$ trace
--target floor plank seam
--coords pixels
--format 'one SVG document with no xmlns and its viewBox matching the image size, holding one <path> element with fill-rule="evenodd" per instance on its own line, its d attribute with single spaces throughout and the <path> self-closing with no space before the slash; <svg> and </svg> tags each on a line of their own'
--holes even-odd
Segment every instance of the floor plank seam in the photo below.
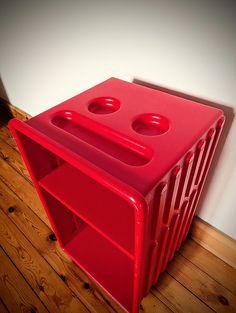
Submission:
<svg viewBox="0 0 236 313">
<path fill-rule="evenodd" d="M 224 289 L 226 289 L 235 296 L 236 296 L 236 290 L 235 293 L 231 290 L 226 287 L 228 286 L 225 286 L 219 281 L 214 278 L 216 277 L 213 277 L 208 273 L 194 263 L 189 259 L 187 258 L 179 251 L 178 253 L 189 262 L 195 267 L 202 272 L 208 276 L 217 283 L 221 285 Z M 228 266 L 232 267 L 231 265 L 225 262 L 227 265 Z M 213 254 L 214 256 L 218 258 L 218 257 Z M 219 259 L 221 260 L 220 257 Z"/>
<path fill-rule="evenodd" d="M 163 303 L 168 307 L 168 309 L 175 313 L 176 311 L 176 306 L 169 300 L 168 299 L 158 288 L 157 289 L 155 285 L 151 288 L 153 288 L 157 291 L 156 292 L 160 293 L 162 297 L 167 301 L 165 302 L 159 297 L 158 296 L 155 292 L 153 292 L 156 297 Z M 173 311 L 173 306 L 175 309 L 175 311 Z"/>
<path fill-rule="evenodd" d="M 168 308 L 171 312 L 175 313 L 170 306 L 169 308 L 165 302 L 163 302 L 163 300 L 158 297 L 152 290 L 151 288 L 151 291 L 150 291 L 152 295 L 160 301 L 161 301 L 163 305 L 168 307 Z M 169 300 L 165 297 L 167 301 Z"/>
<path fill-rule="evenodd" d="M 9 188 L 19 200 L 20 201 L 24 202 L 24 200 L 18 196 L 18 194 L 10 187 L 12 186 L 7 185 L 5 181 L 5 180 L 2 179 L 1 174 L 0 177 L 1 182 Z M 29 209 L 33 211 L 34 214 L 36 214 L 30 206 L 26 203 L 24 203 Z M 48 228 L 49 226 L 37 215 L 40 220 L 46 225 L 47 225 Z"/>
<path fill-rule="evenodd" d="M 177 279 L 171 274 L 168 272 L 168 269 L 167 272 L 170 276 L 174 279 L 183 287 L 189 292 L 203 304 L 206 306 L 212 311 L 217 313 L 217 311 L 216 311 L 212 308 L 197 295 L 189 289 Z"/>
<path fill-rule="evenodd" d="M 45 308 L 47 312 L 48 311 L 50 313 L 49 311 L 43 302 L 38 296 L 37 294 L 32 287 L 27 281 L 24 276 L 21 272 L 17 267 L 16 265 L 5 249 L 1 246 L 1 248 L 4 252 L 8 258 L 9 260 L 15 268 L 16 270 L 20 275 L 25 282 L 30 288 L 39 301 L 40 301 Z"/>
<path fill-rule="evenodd" d="M 0 296 L 0 302 L 6 310 L 8 313 L 11 313 L 8 309 L 4 302 L 2 298 Z M 0 245 L 0 247 L 1 247 L 1 246 Z"/>
</svg>

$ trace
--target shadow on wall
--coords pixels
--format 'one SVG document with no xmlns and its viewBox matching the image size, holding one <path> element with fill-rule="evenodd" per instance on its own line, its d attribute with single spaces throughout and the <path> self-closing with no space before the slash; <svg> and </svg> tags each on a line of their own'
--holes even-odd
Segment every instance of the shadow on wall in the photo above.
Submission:
<svg viewBox="0 0 236 313">
<path fill-rule="evenodd" d="M 227 106 L 223 105 L 203 99 L 196 97 L 160 86 L 149 83 L 135 78 L 134 77 L 133 82 L 134 83 L 141 85 L 161 91 L 177 96 L 190 100 L 194 101 L 210 106 L 220 109 L 223 111 L 226 119 L 224 127 L 218 144 L 215 153 L 206 181 L 200 199 L 197 212 L 199 212 L 201 208 L 203 203 L 209 186 L 212 180 L 215 167 L 216 167 L 218 161 L 225 142 L 233 121 L 234 117 L 234 111 L 232 107 Z"/>
<path fill-rule="evenodd" d="M 4 118 L 0 120 L 2 121 L 7 124 L 7 123 L 13 116 L 10 109 L 9 104 L 9 99 L 4 86 L 1 76 L 0 77 L 0 113 L 1 117 L 5 117 Z"/>
</svg>

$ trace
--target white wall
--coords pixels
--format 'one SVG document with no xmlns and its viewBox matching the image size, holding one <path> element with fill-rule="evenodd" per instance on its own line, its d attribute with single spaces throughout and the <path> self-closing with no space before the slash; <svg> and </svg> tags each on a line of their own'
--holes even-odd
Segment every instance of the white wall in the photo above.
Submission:
<svg viewBox="0 0 236 313">
<path fill-rule="evenodd" d="M 150 1 L 58 1 L 2 1 L 0 9 L 0 66 L 2 81 L 10 102 L 29 113 L 34 115 L 112 76 L 131 81 L 135 78 L 222 104 L 236 109 L 235 75 L 236 63 L 236 29 L 234 1 L 193 1 L 167 1 Z M 229 132 L 209 187 L 207 195 L 201 206 L 200 215 L 203 219 L 231 236 L 236 238 L 236 163 L 236 123 L 234 119 Z"/>
</svg>

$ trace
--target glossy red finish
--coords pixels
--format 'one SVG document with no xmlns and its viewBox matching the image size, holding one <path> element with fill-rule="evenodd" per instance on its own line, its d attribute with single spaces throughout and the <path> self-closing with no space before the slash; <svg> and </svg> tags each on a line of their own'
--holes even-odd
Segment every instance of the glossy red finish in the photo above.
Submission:
<svg viewBox="0 0 236 313">
<path fill-rule="evenodd" d="M 112 78 L 25 122 L 14 119 L 9 124 L 59 242 L 61 246 L 72 259 L 128 312 L 138 312 L 139 303 L 156 281 L 186 236 L 193 217 L 222 128 L 224 121 L 223 113 L 218 109 L 138 85 Z"/>
</svg>

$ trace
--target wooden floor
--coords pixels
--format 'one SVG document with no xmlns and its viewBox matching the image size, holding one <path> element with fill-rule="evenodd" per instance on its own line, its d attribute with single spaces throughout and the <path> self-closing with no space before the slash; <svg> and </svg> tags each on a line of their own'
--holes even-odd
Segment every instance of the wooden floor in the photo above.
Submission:
<svg viewBox="0 0 236 313">
<path fill-rule="evenodd" d="M 34 189 L 27 171 L 24 166 L 14 141 L 2 118 L 0 122 L 0 312 L 66 312 L 70 313 L 79 312 L 123 312 L 120 308 L 77 267 L 61 250 L 52 232 L 47 218 Z M 161 277 L 157 285 L 152 288 L 149 294 L 142 302 L 140 306 L 140 313 L 165 312 L 194 312 L 198 313 L 213 312 L 236 312 L 236 271 L 233 267 L 204 248 L 192 239 L 188 239 L 182 247 Z"/>
</svg>

